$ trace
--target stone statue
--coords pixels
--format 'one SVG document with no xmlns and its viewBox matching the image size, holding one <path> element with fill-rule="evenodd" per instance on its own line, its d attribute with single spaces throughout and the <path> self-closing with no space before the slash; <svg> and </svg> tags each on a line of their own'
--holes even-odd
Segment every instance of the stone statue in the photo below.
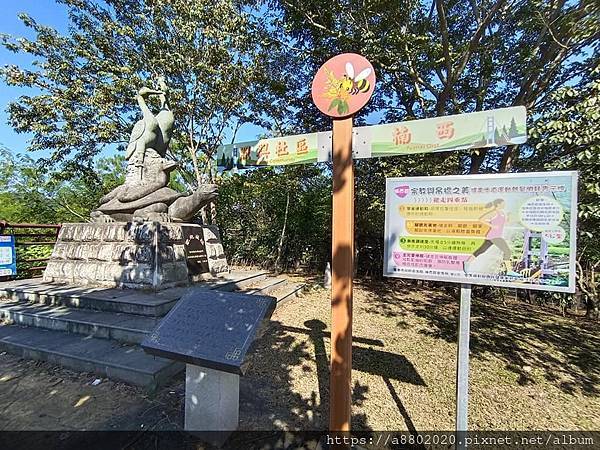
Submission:
<svg viewBox="0 0 600 450">
<path fill-rule="evenodd" d="M 174 116 L 168 105 L 168 88 L 163 77 L 158 77 L 156 89 L 142 87 L 138 92 L 136 99 L 142 113 L 142 118 L 134 125 L 126 152 L 126 158 L 128 162 L 126 178 L 124 184 L 116 188 L 100 200 L 100 205 L 91 215 L 92 220 L 99 222 L 144 220 L 149 221 L 166 221 L 181 222 L 188 221 L 204 206 L 217 197 L 217 186 L 213 184 L 202 185 L 190 195 L 180 193 L 168 187 L 171 172 L 177 167 L 176 163 L 165 158 L 172 135 Z M 159 96 L 161 106 L 159 112 L 155 115 L 146 103 L 146 99 L 153 95 Z"/>
</svg>

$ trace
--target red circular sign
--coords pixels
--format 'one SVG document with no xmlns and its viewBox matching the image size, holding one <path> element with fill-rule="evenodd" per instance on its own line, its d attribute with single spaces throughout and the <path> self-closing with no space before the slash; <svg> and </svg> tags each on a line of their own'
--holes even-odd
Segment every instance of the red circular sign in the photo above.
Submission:
<svg viewBox="0 0 600 450">
<path fill-rule="evenodd" d="M 319 110 L 329 116 L 336 118 L 346 117 L 354 114 L 367 104 L 373 92 L 376 80 L 374 69 L 368 60 L 360 55 L 352 53 L 345 53 L 336 56 L 327 61 L 317 72 L 313 80 L 311 92 L 313 101 Z"/>
</svg>

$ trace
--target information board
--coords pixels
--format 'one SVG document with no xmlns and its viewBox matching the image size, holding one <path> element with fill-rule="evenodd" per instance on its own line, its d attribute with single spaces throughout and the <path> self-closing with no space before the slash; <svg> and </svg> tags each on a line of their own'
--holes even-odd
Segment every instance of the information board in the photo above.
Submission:
<svg viewBox="0 0 600 450">
<path fill-rule="evenodd" d="M 565 292 L 575 292 L 576 221 L 577 215 L 577 172 L 533 173 L 401 178 L 388 178 L 386 189 L 384 272 L 385 276 Z"/>
<path fill-rule="evenodd" d="M 11 276 L 17 275 L 16 258 L 15 241 L 15 237 L 11 235 L 0 235 L 0 277 Z"/>
<path fill-rule="evenodd" d="M 276 306 L 276 299 L 272 297 L 220 291 L 201 288 L 191 288 L 161 321 L 155 330 L 140 344 L 147 353 L 200 366 L 242 375 L 245 359 L 264 321 L 269 319 Z"/>
</svg>

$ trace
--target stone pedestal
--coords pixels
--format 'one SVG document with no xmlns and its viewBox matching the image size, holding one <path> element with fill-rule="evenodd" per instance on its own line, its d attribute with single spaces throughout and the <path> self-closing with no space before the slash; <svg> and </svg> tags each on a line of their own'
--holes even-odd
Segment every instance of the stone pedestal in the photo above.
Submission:
<svg viewBox="0 0 600 450">
<path fill-rule="evenodd" d="M 184 429 L 190 432 L 228 432 L 237 430 L 239 417 L 239 375 L 227 372 L 186 364 L 185 424 Z"/>
<path fill-rule="evenodd" d="M 228 271 L 226 262 L 216 227 L 189 224 L 149 222 L 137 223 L 81 223 L 63 224 L 55 247 L 44 273 L 44 282 L 63 282 L 71 284 L 158 290 L 176 286 L 186 286 L 193 277 L 206 273 L 215 276 Z M 216 246 L 220 246 L 220 251 L 216 257 L 211 259 L 207 253 Z M 188 236 L 195 236 L 192 246 Z M 206 245 L 205 241 L 210 241 L 211 247 Z"/>
</svg>

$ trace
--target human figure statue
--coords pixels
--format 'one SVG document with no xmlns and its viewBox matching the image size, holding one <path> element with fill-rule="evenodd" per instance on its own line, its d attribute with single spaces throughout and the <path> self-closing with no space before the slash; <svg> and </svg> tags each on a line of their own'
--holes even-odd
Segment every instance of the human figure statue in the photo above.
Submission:
<svg viewBox="0 0 600 450">
<path fill-rule="evenodd" d="M 168 187 L 171 172 L 177 168 L 178 164 L 165 158 L 172 135 L 174 123 L 174 116 L 168 104 L 168 88 L 164 77 L 158 77 L 157 88 L 142 87 L 137 94 L 136 99 L 142 113 L 142 118 L 134 125 L 126 152 L 126 158 L 128 162 L 126 178 L 124 184 L 116 188 L 100 200 L 100 205 L 91 215 L 92 220 L 100 222 L 142 220 L 169 221 L 188 221 L 204 206 L 217 197 L 217 186 L 213 184 L 202 185 L 196 191 L 189 195 L 182 194 Z M 153 95 L 159 96 L 161 110 L 155 115 L 148 106 L 147 99 Z"/>
</svg>

